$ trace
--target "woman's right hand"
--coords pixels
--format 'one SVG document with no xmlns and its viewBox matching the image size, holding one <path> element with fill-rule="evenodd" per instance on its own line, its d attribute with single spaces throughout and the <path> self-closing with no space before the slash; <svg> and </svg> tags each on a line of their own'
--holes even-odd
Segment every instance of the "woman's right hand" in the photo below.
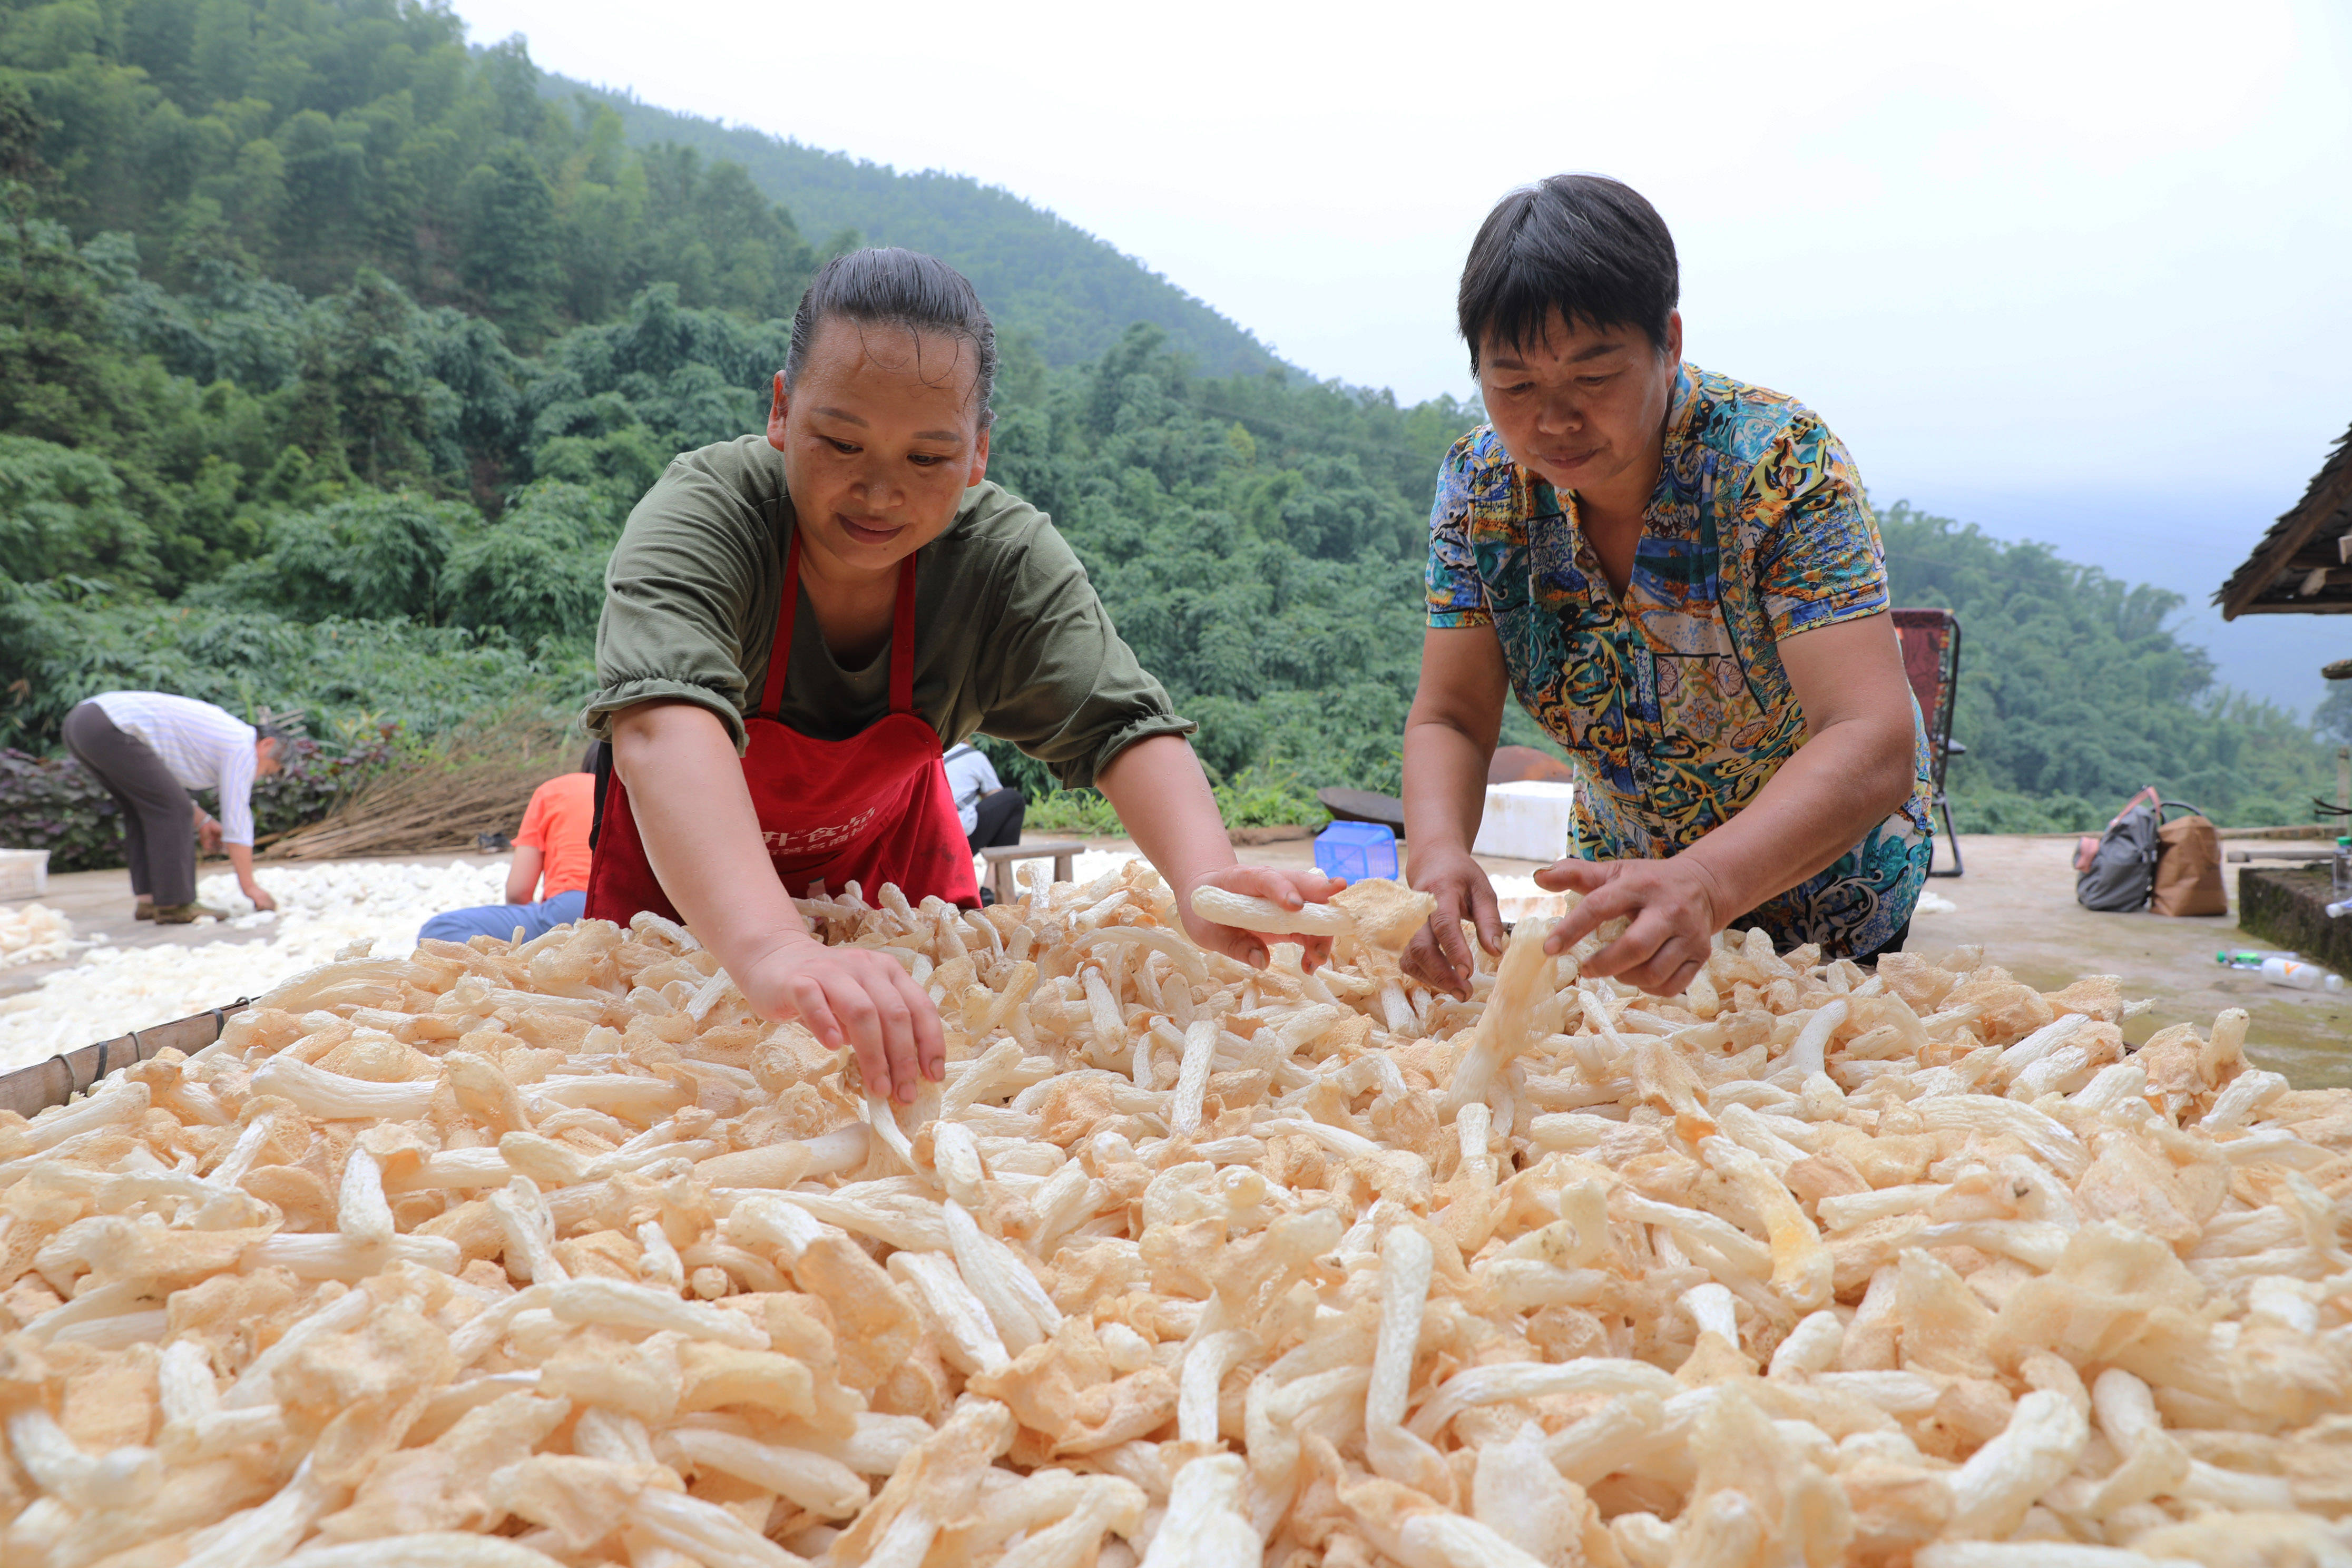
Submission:
<svg viewBox="0 0 2352 1568">
<path fill-rule="evenodd" d="M 731 975 L 737 987 L 758 1014 L 780 1020 L 798 1019 L 826 1048 L 851 1050 L 868 1092 L 906 1104 L 915 1100 L 920 1079 L 942 1079 L 945 1050 L 940 1021 L 930 998 L 892 956 L 870 949 L 827 946 L 807 934 L 791 932 Z"/>
<path fill-rule="evenodd" d="M 1466 999 L 1475 959 L 1462 931 L 1462 920 L 1470 919 L 1489 955 L 1500 952 L 1504 938 L 1497 900 L 1486 874 L 1466 849 L 1411 854 L 1410 880 L 1415 890 L 1433 894 L 1437 901 L 1431 919 L 1408 944 L 1402 961 L 1406 973 L 1436 989 Z"/>
</svg>

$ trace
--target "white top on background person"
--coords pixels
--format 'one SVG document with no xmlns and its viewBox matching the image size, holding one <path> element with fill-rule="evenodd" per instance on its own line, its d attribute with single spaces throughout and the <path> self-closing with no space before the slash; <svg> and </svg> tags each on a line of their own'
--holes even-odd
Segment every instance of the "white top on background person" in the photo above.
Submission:
<svg viewBox="0 0 2352 1568">
<path fill-rule="evenodd" d="M 968 837 L 976 831 L 978 802 L 1003 786 L 986 754 L 969 743 L 961 743 L 949 750 L 942 759 L 952 796 L 964 834 Z"/>
<path fill-rule="evenodd" d="M 256 838 L 250 798 L 257 771 L 257 730 L 215 705 L 182 696 L 149 691 L 113 691 L 90 698 L 119 731 L 136 737 L 153 750 L 180 784 L 191 791 L 209 788 L 217 792 L 221 842 L 250 847 Z"/>
</svg>

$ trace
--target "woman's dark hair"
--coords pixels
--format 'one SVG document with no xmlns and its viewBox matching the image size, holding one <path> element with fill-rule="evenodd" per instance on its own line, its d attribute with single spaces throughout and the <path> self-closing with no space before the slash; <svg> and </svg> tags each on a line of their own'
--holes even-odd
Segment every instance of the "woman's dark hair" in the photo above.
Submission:
<svg viewBox="0 0 2352 1568">
<path fill-rule="evenodd" d="M 1458 328 L 1467 342 L 1475 374 L 1482 346 L 1490 340 L 1515 349 L 1540 340 L 1552 312 L 1589 327 L 1637 326 L 1662 353 L 1679 291 L 1678 265 L 1671 236 L 1656 210 L 1639 194 L 1619 181 L 1595 175 L 1565 174 L 1509 193 L 1491 211 L 1474 239 L 1462 276 L 1457 300 Z"/>
<path fill-rule="evenodd" d="M 992 325 L 971 284 L 963 275 L 934 257 L 899 247 L 861 249 L 837 257 L 821 268 L 801 300 L 793 322 L 790 348 L 783 373 L 787 389 L 796 383 L 821 322 L 832 319 L 947 334 L 971 347 L 977 364 L 975 386 L 981 427 L 988 426 L 997 355 Z"/>
</svg>

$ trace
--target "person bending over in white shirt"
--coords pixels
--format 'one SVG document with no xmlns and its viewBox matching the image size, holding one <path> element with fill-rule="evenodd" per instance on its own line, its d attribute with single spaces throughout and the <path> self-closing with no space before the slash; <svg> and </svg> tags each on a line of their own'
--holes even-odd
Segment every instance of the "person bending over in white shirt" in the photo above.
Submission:
<svg viewBox="0 0 2352 1568">
<path fill-rule="evenodd" d="M 200 838 L 207 853 L 225 847 L 243 891 L 259 910 L 275 909 L 274 900 L 256 881 L 253 869 L 254 828 L 250 799 L 254 781 L 279 771 L 284 737 L 274 726 L 257 730 L 209 702 L 158 692 L 120 691 L 100 694 L 74 707 L 63 722 L 66 747 L 110 791 L 121 813 L 137 919 L 175 924 L 225 912 L 195 904 L 195 847 Z M 221 815 L 215 821 L 194 802 L 190 791 L 215 789 Z"/>
</svg>

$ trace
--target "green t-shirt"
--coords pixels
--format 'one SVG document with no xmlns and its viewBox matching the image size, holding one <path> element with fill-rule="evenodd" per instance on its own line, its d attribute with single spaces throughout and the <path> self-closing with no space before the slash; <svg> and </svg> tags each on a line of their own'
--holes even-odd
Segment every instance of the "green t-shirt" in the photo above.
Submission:
<svg viewBox="0 0 2352 1568">
<path fill-rule="evenodd" d="M 918 553 L 914 689 L 915 710 L 950 747 L 979 731 L 1012 742 L 1046 764 L 1066 787 L 1087 786 L 1119 751 L 1141 738 L 1192 731 L 1117 633 L 1076 557 L 1044 513 L 991 482 L 967 489 L 953 524 Z M 781 455 L 759 434 L 679 455 L 635 507 L 610 561 L 597 647 L 598 691 L 583 716 L 591 733 L 608 737 L 611 712 L 652 699 L 688 700 L 719 715 L 741 750 L 745 721 L 763 687 L 780 606 L 785 551 L 794 521 Z M 824 740 L 847 739 L 888 712 L 888 646 L 863 669 L 843 669 L 827 647 L 803 589 L 780 715 L 791 729 Z"/>
</svg>

